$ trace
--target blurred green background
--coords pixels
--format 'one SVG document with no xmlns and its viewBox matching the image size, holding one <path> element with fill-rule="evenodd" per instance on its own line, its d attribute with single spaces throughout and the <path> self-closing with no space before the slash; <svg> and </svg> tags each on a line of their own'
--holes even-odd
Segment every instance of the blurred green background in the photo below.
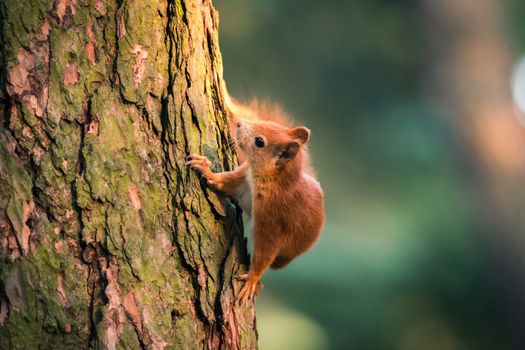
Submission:
<svg viewBox="0 0 525 350">
<path fill-rule="evenodd" d="M 516 188 L 525 183 L 519 158 L 525 158 L 525 150 L 508 148 L 504 132 L 490 137 L 492 128 L 483 129 L 482 113 L 487 97 L 477 104 L 469 91 L 483 91 L 484 86 L 504 87 L 492 93 L 510 105 L 512 68 L 525 50 L 524 1 L 487 0 L 452 1 L 334 0 L 215 0 L 220 16 L 220 38 L 225 77 L 231 94 L 242 101 L 255 97 L 278 102 L 301 124 L 308 126 L 313 132 L 310 149 L 316 170 L 325 191 L 327 220 L 325 229 L 316 247 L 283 270 L 267 272 L 262 281 L 266 285 L 256 304 L 261 349 L 405 349 L 410 350 L 521 349 L 525 328 L 519 316 L 523 300 L 515 302 L 511 298 L 523 298 L 519 288 L 524 270 L 516 263 L 520 258 L 521 214 L 503 219 L 498 213 L 507 213 L 505 196 L 524 193 L 510 190 L 498 198 L 493 184 L 515 181 Z M 516 167 L 509 174 L 504 161 L 491 161 L 496 157 L 508 158 L 515 151 Z M 484 146 L 491 137 L 503 147 L 496 156 Z M 500 117 L 514 129 L 522 127 L 513 114 Z M 485 136 L 477 139 L 477 124 Z"/>
</svg>

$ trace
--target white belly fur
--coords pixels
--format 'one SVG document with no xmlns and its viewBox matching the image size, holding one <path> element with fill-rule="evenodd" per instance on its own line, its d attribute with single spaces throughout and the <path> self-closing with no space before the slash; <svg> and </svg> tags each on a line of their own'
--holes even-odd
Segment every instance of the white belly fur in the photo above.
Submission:
<svg viewBox="0 0 525 350">
<path fill-rule="evenodd" d="M 235 192 L 235 198 L 238 202 L 241 207 L 246 214 L 251 217 L 252 213 L 252 188 L 253 186 L 251 176 L 251 170 L 247 176 L 247 181 L 242 185 L 237 188 Z"/>
</svg>

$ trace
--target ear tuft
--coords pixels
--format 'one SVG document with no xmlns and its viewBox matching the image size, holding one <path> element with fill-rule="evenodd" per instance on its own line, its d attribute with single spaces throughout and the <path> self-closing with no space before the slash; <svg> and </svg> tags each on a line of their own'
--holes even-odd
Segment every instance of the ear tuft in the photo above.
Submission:
<svg viewBox="0 0 525 350">
<path fill-rule="evenodd" d="M 298 127 L 293 129 L 292 128 L 289 132 L 289 133 L 293 138 L 298 140 L 299 141 L 303 144 L 304 144 L 309 140 L 310 136 L 310 131 L 308 128 L 304 127 Z"/>
</svg>

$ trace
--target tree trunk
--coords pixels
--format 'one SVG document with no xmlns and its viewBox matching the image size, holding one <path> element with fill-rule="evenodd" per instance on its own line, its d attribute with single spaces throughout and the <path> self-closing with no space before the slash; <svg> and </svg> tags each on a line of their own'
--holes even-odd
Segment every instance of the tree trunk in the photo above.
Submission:
<svg viewBox="0 0 525 350">
<path fill-rule="evenodd" d="M 188 153 L 201 153 L 215 161 L 216 170 L 231 168 L 237 160 L 229 147 L 229 134 L 219 83 L 223 75 L 217 35 L 218 17 L 209 0 L 145 0 L 0 0 L 1 35 L 0 116 L 0 349 L 65 349 L 102 348 L 139 349 L 256 348 L 254 305 L 237 306 L 233 276 L 246 270 L 247 256 L 240 212 L 234 204 L 208 190 L 183 163 Z"/>
</svg>

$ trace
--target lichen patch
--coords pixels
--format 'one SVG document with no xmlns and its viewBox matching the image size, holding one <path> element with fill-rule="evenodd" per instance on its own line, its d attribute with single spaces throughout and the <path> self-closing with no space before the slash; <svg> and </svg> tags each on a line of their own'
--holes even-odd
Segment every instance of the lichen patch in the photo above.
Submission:
<svg viewBox="0 0 525 350">
<path fill-rule="evenodd" d="M 133 79 L 134 87 L 138 89 L 139 86 L 143 79 L 145 72 L 145 61 L 148 56 L 148 52 L 142 48 L 143 47 L 137 44 L 132 48 L 131 52 L 135 57 L 135 62 L 132 69 L 133 75 Z"/>
<path fill-rule="evenodd" d="M 43 156 L 45 152 L 43 148 L 39 145 L 38 144 L 34 146 L 32 150 L 33 158 L 36 164 L 40 164 L 39 163 Z"/>
<path fill-rule="evenodd" d="M 120 295 L 120 287 L 118 281 L 118 267 L 115 261 L 106 262 L 105 260 L 100 260 L 102 267 L 102 271 L 104 274 L 107 281 L 107 285 L 104 291 L 108 301 L 103 321 L 105 325 L 104 343 L 106 349 L 115 350 L 120 339 L 125 319 L 125 316 L 121 306 Z"/>
<path fill-rule="evenodd" d="M 29 228 L 26 223 L 30 215 L 34 208 L 34 201 L 25 201 L 21 204 L 15 199 L 13 197 L 8 206 L 7 211 L 7 215 L 15 231 L 16 239 L 21 250 L 24 256 L 29 253 L 29 239 L 31 232 Z"/>
<path fill-rule="evenodd" d="M 119 39 L 123 39 L 126 34 L 126 28 L 125 21 L 123 16 L 120 16 L 119 20 L 119 24 L 117 30 L 117 34 Z"/>
<path fill-rule="evenodd" d="M 143 313 L 144 323 L 147 328 L 149 331 L 149 335 L 151 340 L 151 344 L 150 345 L 153 350 L 163 350 L 168 344 L 165 340 L 152 333 L 153 326 L 153 322 L 149 308 L 146 306 L 144 306 Z"/>
<path fill-rule="evenodd" d="M 41 34 L 46 37 L 49 35 L 50 29 L 50 24 L 48 19 L 46 18 L 43 25 L 42 24 L 41 30 Z"/>
<path fill-rule="evenodd" d="M 168 344 L 166 341 L 152 334 L 151 337 L 151 346 L 153 350 L 163 350 Z"/>
<path fill-rule="evenodd" d="M 38 117 L 45 117 L 48 98 L 48 89 L 47 85 L 49 68 L 49 43 L 48 39 L 50 26 L 47 18 L 39 31 L 29 35 L 30 42 L 29 47 L 22 47 L 18 48 L 16 57 L 18 62 L 14 64 L 8 64 L 7 69 L 8 78 L 7 91 L 9 95 L 15 99 L 24 103 L 32 114 Z"/>
<path fill-rule="evenodd" d="M 94 7 L 94 8 L 96 12 L 99 16 L 105 16 L 106 14 L 106 7 L 104 1 L 100 0 L 96 0 Z"/>
<path fill-rule="evenodd" d="M 128 192 L 129 197 L 132 205 L 135 209 L 140 210 L 142 206 L 141 201 L 139 195 L 138 189 L 136 185 L 133 185 L 129 187 Z"/>
<path fill-rule="evenodd" d="M 90 62 L 94 65 L 96 65 L 95 50 L 95 48 L 93 42 L 88 42 L 86 46 L 86 56 Z"/>
<path fill-rule="evenodd" d="M 73 64 L 67 64 L 64 70 L 64 80 L 63 78 L 64 85 L 68 86 L 71 85 L 75 85 L 79 80 L 79 74 L 77 65 Z"/>
<path fill-rule="evenodd" d="M 133 323 L 137 328 L 140 334 L 142 334 L 143 329 L 142 328 L 142 324 L 140 312 L 136 302 L 135 295 L 134 291 L 132 289 L 126 296 L 123 301 L 123 305 L 128 316 L 132 321 Z"/>
<path fill-rule="evenodd" d="M 41 117 L 44 115 L 44 111 L 43 106 L 41 102 L 36 96 L 31 94 L 27 97 L 26 95 L 23 100 L 28 104 L 30 108 L 36 116 Z"/>
<path fill-rule="evenodd" d="M 97 120 L 93 120 L 88 124 L 86 125 L 85 130 L 86 134 L 91 134 L 98 135 L 99 129 L 99 123 Z"/>
<path fill-rule="evenodd" d="M 76 9 L 77 1 L 75 0 L 58 0 L 56 3 L 56 14 L 59 19 L 59 22 L 62 24 L 66 15 L 68 10 L 70 11 L 71 15 L 75 15 L 76 13 Z"/>
<path fill-rule="evenodd" d="M 60 302 L 63 307 L 67 307 L 68 303 L 67 300 L 67 296 L 64 287 L 64 278 L 62 274 L 60 272 L 57 276 L 57 291 L 59 299 Z"/>
<path fill-rule="evenodd" d="M 5 293 L 9 301 L 9 304 L 16 307 L 22 307 L 25 303 L 25 294 L 23 286 L 22 277 L 18 267 L 15 267 L 4 280 L 5 289 Z"/>
<path fill-rule="evenodd" d="M 3 297 L 2 300 L 0 302 L 0 327 L 2 327 L 4 325 L 8 318 L 9 314 L 9 305 L 5 299 Z"/>
<path fill-rule="evenodd" d="M 86 55 L 87 59 L 92 63 L 90 64 L 96 65 L 96 58 L 95 51 L 96 43 L 95 36 L 93 30 L 93 26 L 91 25 L 92 26 L 88 26 L 86 30 L 86 34 L 88 38 L 88 42 L 86 45 Z"/>
<path fill-rule="evenodd" d="M 11 251 L 11 255 L 10 257 L 11 261 L 13 261 L 17 259 L 20 255 L 20 249 L 19 249 L 16 237 L 13 235 L 14 236 L 10 236 L 8 242 L 8 246 Z"/>
<path fill-rule="evenodd" d="M 28 71 L 33 69 L 35 65 L 32 57 L 30 52 L 23 48 L 19 48 L 17 55 L 17 56 L 19 63 L 20 67 L 21 66 Z"/>
<path fill-rule="evenodd" d="M 13 66 L 9 71 L 9 82 L 10 84 L 6 87 L 10 95 L 22 95 L 26 91 L 30 91 L 30 85 L 28 80 L 29 72 L 25 67 L 20 64 Z"/>
<path fill-rule="evenodd" d="M 62 241 L 59 241 L 54 244 L 54 247 L 57 252 L 57 253 L 62 254 L 64 252 L 63 243 Z"/>
</svg>

